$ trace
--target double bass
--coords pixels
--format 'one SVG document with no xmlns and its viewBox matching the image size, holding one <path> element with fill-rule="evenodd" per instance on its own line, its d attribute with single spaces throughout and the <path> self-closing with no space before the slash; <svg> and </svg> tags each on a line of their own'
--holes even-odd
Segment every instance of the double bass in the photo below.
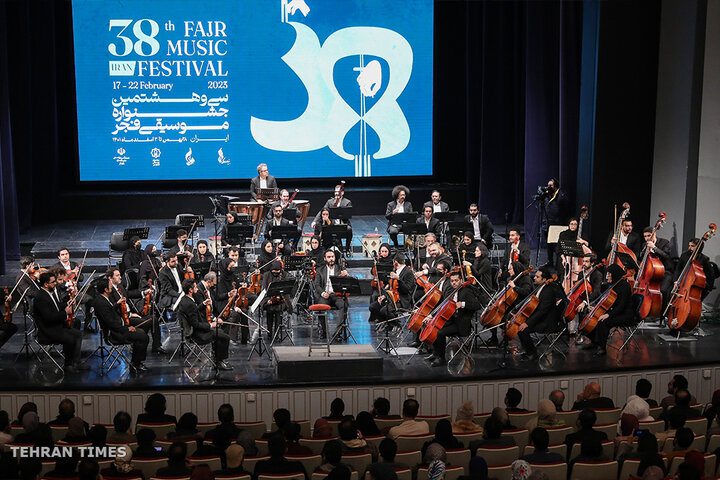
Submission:
<svg viewBox="0 0 720 480">
<path fill-rule="evenodd" d="M 4 304 L 4 323 L 8 323 L 12 322 L 12 316 L 13 314 L 11 302 L 11 297 L 8 291 L 7 285 L 4 288 L 5 301 Z"/>
<path fill-rule="evenodd" d="M 565 274 L 563 280 L 563 287 L 567 295 L 578 280 L 583 267 L 583 257 L 573 257 L 567 258 L 563 255 L 561 258 L 565 270 Z M 582 206 L 578 221 L 577 236 L 577 240 L 580 241 L 582 237 L 583 222 L 588 219 L 588 206 Z M 591 249 L 583 242 L 582 247 L 584 254 L 589 255 L 593 253 Z"/>
<path fill-rule="evenodd" d="M 587 301 L 588 306 L 590 305 L 589 296 L 593 289 L 588 280 L 591 274 L 599 267 L 604 264 L 604 260 L 592 267 L 589 271 L 582 273 L 583 278 L 579 280 L 575 283 L 567 294 L 568 300 L 568 305 L 562 317 L 568 322 L 572 321 L 575 317 L 577 313 L 577 309 L 583 301 Z"/>
<path fill-rule="evenodd" d="M 661 260 L 646 246 L 645 250 L 635 281 L 636 282 L 632 293 L 642 295 L 643 299 L 639 311 L 640 318 L 654 317 L 658 317 L 662 310 L 663 297 L 660 290 L 660 286 L 665 274 L 665 269 Z M 659 217 L 653 229 L 651 236 L 651 241 L 655 242 L 657 229 L 662 228 L 667 216 L 664 212 L 660 212 Z"/>
<path fill-rule="evenodd" d="M 483 311 L 480 317 L 481 325 L 485 328 L 489 328 L 494 327 L 500 324 L 510 306 L 517 300 L 518 294 L 514 289 L 506 285 L 503 289 L 498 292 L 490 301 Z M 523 276 L 533 271 L 534 267 L 529 265 L 529 268 L 519 273 L 511 280 L 514 283 Z"/>
<path fill-rule="evenodd" d="M 706 284 L 706 277 L 702 266 L 696 259 L 703 244 L 716 233 L 717 227 L 716 223 L 710 223 L 708 229 L 695 247 L 682 272 L 673 287 L 666 311 L 669 329 L 685 332 L 691 331 L 697 326 L 702 310 L 702 301 L 701 297 Z"/>
<path fill-rule="evenodd" d="M 600 317 L 606 313 L 611 309 L 618 297 L 617 292 L 615 292 L 614 287 L 625 277 L 618 279 L 613 279 L 613 284 L 598 300 L 595 306 L 586 316 L 581 322 L 578 328 L 587 334 L 592 332 L 600 321 Z"/>
<path fill-rule="evenodd" d="M 615 239 L 610 252 L 606 260 L 606 264 L 609 268 L 610 265 L 616 264 L 625 270 L 626 267 L 617 254 L 619 252 L 630 256 L 635 263 L 637 263 L 637 259 L 634 252 L 624 244 L 620 243 L 620 232 L 624 221 L 630 213 L 630 206 L 628 202 L 623 203 L 623 209 L 618 220 L 613 238 Z M 631 269 L 627 271 L 627 272 L 630 277 L 634 273 Z"/>
<path fill-rule="evenodd" d="M 516 312 L 507 323 L 504 335 L 508 340 L 512 340 L 517 334 L 521 325 L 525 323 L 534 312 L 539 304 L 539 294 L 542 288 L 543 288 L 552 282 L 557 281 L 557 275 L 553 274 L 551 278 L 545 280 L 543 284 L 538 286 L 520 305 L 516 310 Z"/>
</svg>

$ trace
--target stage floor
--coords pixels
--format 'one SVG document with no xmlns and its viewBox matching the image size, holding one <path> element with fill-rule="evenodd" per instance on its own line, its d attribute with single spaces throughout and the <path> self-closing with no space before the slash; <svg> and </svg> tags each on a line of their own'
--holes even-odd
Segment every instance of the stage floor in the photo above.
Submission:
<svg viewBox="0 0 720 480">
<path fill-rule="evenodd" d="M 567 359 L 555 353 L 538 363 L 520 362 L 516 340 L 511 343 L 511 352 L 504 358 L 502 350 L 481 346 L 471 355 L 451 368 L 430 366 L 421 355 L 412 356 L 414 349 L 407 348 L 410 337 L 405 330 L 391 340 L 400 348 L 398 356 L 381 353 L 382 374 L 363 376 L 335 375 L 322 376 L 316 374 L 303 379 L 302 372 L 287 380 L 278 378 L 275 361 L 270 353 L 248 359 L 251 349 L 250 345 L 231 345 L 229 362 L 234 368 L 231 372 L 224 371 L 216 378 L 209 366 L 187 370 L 177 358 L 168 364 L 169 356 L 149 355 L 146 364 L 152 370 L 133 378 L 125 367 L 115 368 L 104 376 L 100 375 L 99 358 L 89 358 L 90 371 L 62 376 L 46 358 L 43 362 L 18 354 L 23 344 L 23 317 L 17 312 L 13 320 L 19 327 L 19 332 L 0 350 L 1 390 L 10 391 L 44 390 L 50 388 L 73 390 L 130 388 L 140 390 L 214 388 L 272 387 L 278 385 L 349 385 L 395 383 L 433 383 L 459 379 L 476 380 L 562 375 L 623 370 L 720 363 L 720 355 L 713 334 L 720 332 L 720 325 L 701 324 L 709 336 L 691 337 L 681 342 L 669 342 L 658 337 L 656 330 L 645 330 L 636 334 L 637 344 L 616 357 L 616 350 L 611 348 L 605 357 L 594 357 L 592 351 L 578 349 L 571 339 Z M 165 227 L 174 222 L 170 220 L 118 220 L 92 223 L 65 222 L 33 228 L 22 236 L 23 253 L 33 251 L 42 267 L 56 262 L 55 251 L 62 246 L 71 248 L 74 261 L 86 247 L 90 249 L 85 271 L 104 271 L 108 264 L 108 242 L 112 233 L 128 227 L 150 226 L 150 241 L 155 241 Z M 384 337 L 367 321 L 369 296 L 358 296 L 350 299 L 349 320 L 351 332 L 359 344 L 377 347 Z M 385 234 L 386 220 L 380 215 L 353 218 L 355 238 L 354 245 L 359 246 L 359 236 L 377 231 Z M 294 345 L 307 346 L 310 328 L 292 316 Z M 163 346 L 171 353 L 179 343 L 179 332 L 163 329 Z M 85 334 L 83 341 L 83 358 L 88 357 L 98 345 L 98 335 Z M 18 269 L 15 265 L 0 281 L 0 285 L 13 285 Z M 351 274 L 367 279 L 369 267 L 351 268 Z M 213 225 L 209 222 L 200 232 L 201 239 L 214 235 Z M 611 343 L 616 347 L 622 344 L 625 335 L 616 334 Z M 544 248 L 537 257 L 539 265 L 545 262 Z M 332 314 L 330 332 L 338 322 Z M 496 233 L 505 231 L 503 226 L 496 226 Z M 285 339 L 281 345 L 292 346 L 290 340 Z M 359 260 L 361 256 L 356 247 L 354 258 Z M 536 253 L 533 249 L 532 258 L 535 265 Z M 481 336 L 487 340 L 489 332 Z M 506 368 L 499 367 L 505 360 Z"/>
</svg>

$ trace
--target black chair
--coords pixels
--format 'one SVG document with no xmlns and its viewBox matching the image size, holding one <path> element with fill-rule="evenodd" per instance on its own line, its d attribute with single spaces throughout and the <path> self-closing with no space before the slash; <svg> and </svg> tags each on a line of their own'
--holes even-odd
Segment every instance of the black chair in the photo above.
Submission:
<svg viewBox="0 0 720 480">
<path fill-rule="evenodd" d="M 111 236 L 109 243 L 108 262 L 108 267 L 113 266 L 113 260 L 115 264 L 120 265 L 122 262 L 123 254 L 130 246 L 129 240 L 123 240 L 124 232 L 114 232 Z"/>
<path fill-rule="evenodd" d="M 644 297 L 639 294 L 633 294 L 632 297 L 634 316 L 636 321 L 634 324 L 625 326 L 619 326 L 614 328 L 610 335 L 612 337 L 617 332 L 621 333 L 626 331 L 627 337 L 622 345 L 617 351 L 616 356 L 616 360 L 619 361 L 620 353 L 629 345 L 631 344 L 635 351 L 641 351 L 640 346 L 634 338 L 636 332 L 641 328 L 644 323 L 644 319 L 641 319 L 639 313 Z M 608 347 L 612 347 L 611 343 L 608 341 Z"/>
</svg>

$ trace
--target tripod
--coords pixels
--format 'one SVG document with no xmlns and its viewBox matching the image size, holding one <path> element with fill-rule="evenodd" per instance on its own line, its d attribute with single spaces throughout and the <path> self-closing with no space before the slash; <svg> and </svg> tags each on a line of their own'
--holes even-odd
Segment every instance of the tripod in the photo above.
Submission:
<svg viewBox="0 0 720 480">
<path fill-rule="evenodd" d="M 396 319 L 391 319 L 381 323 L 381 324 L 375 326 L 381 326 L 383 332 L 383 336 L 376 348 L 377 351 L 381 351 L 387 355 L 394 351 L 394 355 L 399 358 L 399 354 L 396 347 L 392 342 L 391 338 L 390 333 L 393 327 L 392 323 Z"/>
<path fill-rule="evenodd" d="M 30 287 L 27 288 L 16 305 L 16 310 L 18 305 L 22 302 L 23 310 L 24 338 L 24 342 L 15 359 L 15 364 L 25 350 L 26 356 L 26 360 L 29 361 L 31 357 L 31 354 L 37 358 L 38 358 L 37 354 L 31 344 L 29 340 L 28 323 L 28 318 L 29 306 L 27 301 L 24 297 Z"/>
</svg>

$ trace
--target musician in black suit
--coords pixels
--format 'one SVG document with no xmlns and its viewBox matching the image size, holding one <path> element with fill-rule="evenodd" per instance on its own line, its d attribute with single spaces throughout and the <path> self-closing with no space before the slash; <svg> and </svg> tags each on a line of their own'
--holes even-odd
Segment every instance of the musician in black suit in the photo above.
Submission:
<svg viewBox="0 0 720 480">
<path fill-rule="evenodd" d="M 173 311 L 183 291 L 181 286 L 184 275 L 179 269 L 178 254 L 167 253 L 166 257 L 166 264 L 158 273 L 159 293 L 157 303 L 158 307 L 163 308 L 169 308 Z"/>
<path fill-rule="evenodd" d="M 559 302 L 566 298 L 563 288 L 557 281 L 552 281 L 553 271 L 547 267 L 541 267 L 535 274 L 533 278 L 535 286 L 540 289 L 534 294 L 538 297 L 538 305 L 525 323 L 519 326 L 518 337 L 525 351 L 522 359 L 538 360 L 537 351 L 530 334 L 535 332 L 544 333 L 556 331 L 561 321 L 561 313 L 558 307 Z"/>
<path fill-rule="evenodd" d="M 439 220 L 434 217 L 433 214 L 432 206 L 426 205 L 423 208 L 423 215 L 417 218 L 416 223 L 420 224 L 424 224 L 426 228 L 428 233 L 439 235 L 440 224 Z"/>
<path fill-rule="evenodd" d="M 106 276 L 97 283 L 96 287 L 98 294 L 94 301 L 94 307 L 100 326 L 105 330 L 110 342 L 116 344 L 132 344 L 132 355 L 131 362 L 137 371 L 147 371 L 148 369 L 143 363 L 146 358 L 149 338 L 146 332 L 139 328 L 126 324 L 121 316 L 116 309 L 117 305 L 110 296 L 117 293 L 114 285 L 112 279 Z"/>
<path fill-rule="evenodd" d="M 445 212 L 449 211 L 449 207 L 447 203 L 441 200 L 441 193 L 437 190 L 433 190 L 430 201 L 425 202 L 423 206 L 428 206 L 432 207 L 434 213 L 441 212 Z"/>
<path fill-rule="evenodd" d="M 412 297 L 412 293 L 415 287 L 415 279 L 410 268 L 405 265 L 406 260 L 404 254 L 398 252 L 393 258 L 393 270 L 389 275 L 390 280 L 397 280 L 397 288 L 398 298 L 397 302 L 393 302 L 388 298 L 389 292 L 386 290 L 379 295 L 376 301 L 372 302 L 369 307 L 372 315 L 378 322 L 382 322 L 397 316 L 397 309 L 403 309 L 407 310 L 411 309 L 413 304 Z M 441 270 L 444 267 L 440 266 Z"/>
<path fill-rule="evenodd" d="M 423 275 L 427 276 L 428 280 L 432 283 L 436 283 L 441 276 L 437 270 L 437 265 L 440 261 L 444 260 L 452 264 L 452 260 L 450 256 L 443 252 L 439 243 L 436 242 L 426 246 L 428 256 L 426 259 L 426 263 L 422 265 L 422 270 L 414 273 L 414 276 L 417 278 Z"/>
<path fill-rule="evenodd" d="M 280 206 L 284 212 L 287 209 L 296 209 L 296 217 L 298 220 L 301 216 L 296 203 L 294 201 L 290 201 L 290 195 L 287 189 L 282 189 L 279 194 L 279 199 L 273 202 L 270 207 L 270 210 L 267 215 L 267 219 L 271 219 L 273 215 L 274 209 L 276 206 Z"/>
<path fill-rule="evenodd" d="M 32 256 L 22 256 L 20 260 L 20 265 L 21 269 L 16 278 L 17 286 L 13 295 L 14 302 L 18 302 L 25 292 L 25 298 L 32 299 L 40 292 L 41 287 L 33 276 L 34 269 L 36 265 L 35 260 Z"/>
<path fill-rule="evenodd" d="M 60 248 L 58 251 L 58 262 L 50 268 L 60 267 L 66 270 L 66 278 L 74 274 L 74 280 L 78 285 L 82 284 L 84 277 L 82 273 L 82 269 L 78 263 L 70 260 L 70 254 L 68 248 Z M 90 333 L 98 333 L 92 326 L 92 314 L 91 310 L 92 304 L 92 294 L 86 296 L 80 301 L 84 308 L 84 314 L 85 318 L 84 325 L 84 330 Z"/>
<path fill-rule="evenodd" d="M 472 275 L 478 282 L 479 289 L 478 296 L 482 304 L 487 304 L 490 298 L 490 293 L 493 289 L 492 284 L 492 266 L 488 251 L 484 244 L 480 242 L 475 244 L 473 255 L 469 257 L 467 256 L 462 266 L 470 266 Z"/>
<path fill-rule="evenodd" d="M 141 291 L 139 288 L 127 289 L 122 285 L 122 277 L 118 268 L 112 267 L 106 273 L 106 277 L 110 280 L 111 290 L 109 299 L 113 302 L 117 315 L 121 315 L 121 304 L 126 304 L 128 308 L 128 313 L 131 327 L 137 326 L 147 335 L 152 334 L 152 352 L 158 354 L 163 354 L 167 353 L 161 346 L 162 340 L 159 319 L 151 320 L 151 315 L 141 315 L 144 304 L 145 295 L 148 293 L 148 289 Z"/>
<path fill-rule="evenodd" d="M 236 267 L 247 265 L 244 257 L 240 257 L 238 247 L 232 247 L 229 252 L 229 257 L 221 260 L 218 269 L 220 278 L 213 272 L 208 272 L 198 286 L 199 294 L 203 295 L 203 300 L 211 297 L 214 315 L 219 315 L 228 303 L 230 297 L 236 296 L 237 288 L 247 287 L 247 283 L 242 281 L 236 274 Z M 238 342 L 238 334 L 240 334 L 240 342 L 244 345 L 248 343 L 249 333 L 247 317 L 241 313 L 242 309 L 238 312 L 238 307 L 234 307 L 228 318 L 230 322 L 238 325 L 222 325 L 234 343 Z M 256 300 L 256 294 L 246 293 L 246 297 L 250 306 Z"/>
<path fill-rule="evenodd" d="M 192 259 L 192 249 L 188 242 L 189 237 L 187 231 L 183 229 L 179 229 L 177 232 L 176 244 L 171 247 L 168 251 L 168 255 L 177 255 L 179 263 L 181 269 L 187 269 L 191 270 L 188 266 Z"/>
<path fill-rule="evenodd" d="M 643 247 L 643 240 L 637 233 L 633 231 L 633 222 L 628 217 L 622 221 L 622 227 L 620 231 L 620 237 L 619 242 L 626 245 L 638 258 Z M 609 253 L 616 240 L 613 232 L 609 236 L 605 246 L 606 251 Z"/>
<path fill-rule="evenodd" d="M 508 235 L 508 242 L 506 245 L 500 271 L 501 279 L 507 278 L 507 271 L 510 264 L 517 261 L 525 265 L 530 265 L 531 249 L 525 242 L 520 242 L 520 235 L 518 229 L 510 229 Z"/>
<path fill-rule="evenodd" d="M 273 209 L 273 217 L 266 222 L 265 233 L 265 239 L 272 239 L 272 233 L 273 227 L 278 226 L 289 226 L 295 224 L 283 217 L 283 209 L 280 205 L 276 205 Z M 287 243 L 292 243 L 297 240 L 294 238 Z"/>
<path fill-rule="evenodd" d="M 442 328 L 437 332 L 437 337 L 435 341 L 432 345 L 433 350 L 433 354 L 425 359 L 430 360 L 433 367 L 441 366 L 446 364 L 445 356 L 446 344 L 446 340 L 448 336 L 458 336 L 463 337 L 469 335 L 472 329 L 472 324 L 471 320 L 474 312 L 480 308 L 480 304 L 475 294 L 467 286 L 460 288 L 463 282 L 460 272 L 451 272 L 450 277 L 451 287 L 455 292 L 452 298 L 456 305 L 456 311 L 446 322 Z"/>
<path fill-rule="evenodd" d="M 76 329 L 67 326 L 67 315 L 72 312 L 72 308 L 61 303 L 55 294 L 56 276 L 49 272 L 45 272 L 40 275 L 39 282 L 42 286 L 34 302 L 34 316 L 38 331 L 38 341 L 43 344 L 63 344 L 63 353 L 65 360 L 65 372 L 73 372 L 79 370 L 89 370 L 88 366 L 80 362 L 82 337 L 82 333 Z"/>
<path fill-rule="evenodd" d="M 215 327 L 222 324 L 222 320 L 217 319 L 207 323 L 204 316 L 205 306 L 204 302 L 199 305 L 194 301 L 194 296 L 197 292 L 197 287 L 196 282 L 192 279 L 185 279 L 182 283 L 182 290 L 183 294 L 179 301 L 177 308 L 178 319 L 184 327 L 189 329 L 185 335 L 200 344 L 206 344 L 212 342 L 215 353 L 217 369 L 226 370 L 232 370 L 232 367 L 225 361 L 228 357 L 229 343 L 229 337 L 223 330 Z M 201 316 L 201 309 L 203 313 Z"/>
<path fill-rule="evenodd" d="M 713 287 L 715 282 L 715 273 L 708 257 L 702 253 L 703 245 L 697 255 L 695 259 L 702 267 L 706 277 L 706 284 L 700 297 L 704 299 L 709 293 Z M 683 270 L 697 245 L 699 245 L 701 240 L 698 238 L 691 238 L 689 241 L 687 250 L 681 254 L 673 276 L 674 281 L 678 280 L 682 274 Z"/>
<path fill-rule="evenodd" d="M 316 227 L 322 223 L 321 218 L 323 210 L 328 209 L 328 213 L 331 207 L 336 207 L 347 208 L 352 207 L 352 202 L 348 199 L 344 197 L 344 188 L 340 185 L 335 185 L 334 195 L 335 196 L 327 200 L 322 208 L 318 211 L 311 224 L 311 228 L 317 233 Z M 352 227 L 349 221 L 336 219 L 331 221 L 335 225 L 343 224 L 347 226 L 346 231 L 346 243 L 345 248 L 349 251 L 352 240 Z"/>
<path fill-rule="evenodd" d="M 637 322 L 632 296 L 632 289 L 625 278 L 625 270 L 617 264 L 613 264 L 607 268 L 607 277 L 608 283 L 606 288 L 612 288 L 617 295 L 617 297 L 611 308 L 606 313 L 599 317 L 599 321 L 593 331 L 587 336 L 593 341 L 582 348 L 584 349 L 597 347 L 596 356 L 606 355 L 606 343 L 610 332 L 613 327 L 630 326 Z"/>
<path fill-rule="evenodd" d="M 337 308 L 339 316 L 342 319 L 344 315 L 344 303 L 343 299 L 335 294 L 330 277 L 335 276 L 348 276 L 347 270 L 342 269 L 336 262 L 336 251 L 331 249 L 325 252 L 324 259 L 325 263 L 316 269 L 316 276 L 313 282 L 313 286 L 315 303 L 329 305 L 333 308 Z"/>
<path fill-rule="evenodd" d="M 409 213 L 413 212 L 412 205 L 409 201 L 405 201 L 410 192 L 408 188 L 402 185 L 398 185 L 393 189 L 392 193 L 394 200 L 388 203 L 386 207 L 386 212 L 385 216 L 388 221 L 387 231 L 395 247 L 398 248 L 398 235 L 400 231 L 400 225 L 392 224 L 391 220 L 393 215 L 397 213 Z"/>
<path fill-rule="evenodd" d="M 291 312 L 292 306 L 290 296 L 286 294 L 281 297 L 269 297 L 267 294 L 261 303 L 266 312 L 268 335 L 269 340 L 273 338 L 282 321 L 282 312 L 285 311 Z M 262 282 L 262 289 L 267 291 L 273 282 L 286 279 L 281 261 L 273 261 L 270 266 L 270 270 L 263 275 Z"/>
<path fill-rule="evenodd" d="M 569 333 L 576 333 L 579 321 L 584 317 L 600 296 L 602 292 L 603 273 L 597 268 L 588 275 L 587 274 L 597 262 L 597 256 L 593 253 L 591 256 L 583 258 L 583 271 L 580 273 L 579 280 L 585 279 L 589 284 L 592 290 L 576 308 L 577 316 L 573 319 L 569 325 Z M 576 343 L 581 343 L 576 337 Z"/>
<path fill-rule="evenodd" d="M 469 206 L 469 215 L 465 215 L 465 221 L 471 223 L 473 228 L 474 239 L 483 241 L 488 248 L 488 249 L 492 248 L 492 235 L 494 231 L 494 228 L 488 216 L 479 213 L 479 209 L 477 204 L 474 203 Z"/>
<path fill-rule="evenodd" d="M 671 252 L 671 247 L 670 243 L 667 239 L 661 238 L 656 235 L 655 240 L 652 239 L 653 227 L 647 226 L 643 231 L 644 244 L 637 262 L 641 262 L 641 258 L 645 255 L 646 249 L 650 248 L 650 253 L 654 254 L 662 263 L 664 267 L 664 276 L 661 282 L 660 288 L 663 298 L 663 311 L 668 300 L 669 295 L 671 291 L 674 280 L 673 264 Z"/>
<path fill-rule="evenodd" d="M 261 188 L 278 189 L 275 177 L 269 174 L 268 166 L 264 163 L 262 163 L 257 166 L 258 176 L 251 179 L 250 192 L 252 200 L 257 200 L 257 190 Z"/>
</svg>

